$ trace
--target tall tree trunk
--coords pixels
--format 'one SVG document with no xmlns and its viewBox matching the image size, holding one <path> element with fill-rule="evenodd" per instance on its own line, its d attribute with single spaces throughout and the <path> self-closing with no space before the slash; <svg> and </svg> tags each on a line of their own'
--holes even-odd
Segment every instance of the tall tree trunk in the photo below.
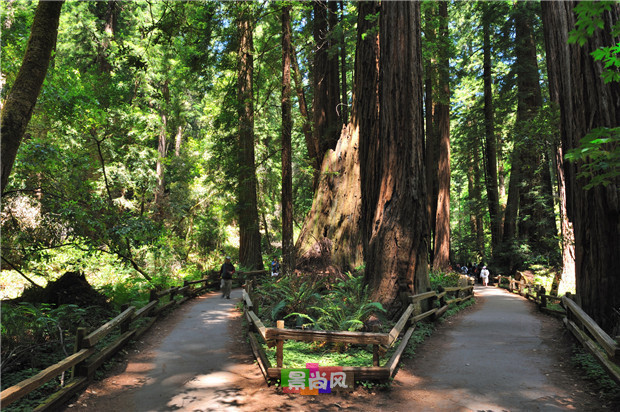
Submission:
<svg viewBox="0 0 620 412">
<path fill-rule="evenodd" d="M 560 132 L 563 152 L 579 147 L 581 138 L 597 127 L 618 127 L 620 123 L 620 86 L 617 82 L 605 83 L 601 77 L 603 70 L 601 62 L 596 62 L 591 53 L 601 47 L 609 47 L 618 43 L 620 38 L 611 36 L 611 27 L 620 20 L 620 5 L 614 3 L 609 10 L 602 13 L 601 20 L 605 29 L 595 31 L 583 46 L 567 44 L 568 34 L 575 26 L 574 2 L 542 2 L 543 16 L 551 99 L 560 106 Z M 577 293 L 580 297 L 583 309 L 608 332 L 617 334 L 620 330 L 620 322 L 617 312 L 620 307 L 620 267 L 617 263 L 617 255 L 614 251 L 620 243 L 620 202 L 618 197 L 619 177 L 612 178 L 608 186 L 598 185 L 588 190 L 584 188 L 588 180 L 576 177 L 584 165 L 565 162 L 563 171 L 566 183 L 567 215 L 574 227 Z M 611 143 L 603 146 L 607 150 L 614 150 Z"/>
<path fill-rule="evenodd" d="M 340 115 L 342 124 L 346 126 L 349 121 L 348 110 L 349 112 L 347 93 L 347 72 L 346 55 L 347 57 L 346 48 L 346 39 L 344 29 L 342 29 L 340 39 L 339 37 L 340 49 L 340 66 L 341 76 L 340 74 L 341 82 L 341 102 Z M 342 23 L 344 16 L 344 8 L 345 10 L 344 2 L 341 0 L 339 2 L 340 10 L 340 23 Z"/>
<path fill-rule="evenodd" d="M 494 118 L 494 112 L 492 88 L 491 51 L 490 28 L 490 7 L 494 6 L 490 3 L 485 4 L 483 16 L 483 65 L 484 99 L 485 133 L 486 171 L 486 187 L 489 210 L 491 231 L 491 249 L 495 250 L 501 238 L 501 217 L 499 213 L 499 197 L 498 193 L 496 140 Z"/>
<path fill-rule="evenodd" d="M 290 16 L 291 4 L 283 6 L 281 19 L 282 25 L 282 91 L 281 95 L 282 115 L 282 196 L 281 204 L 282 206 L 282 235 L 283 265 L 283 273 L 287 275 L 292 273 L 295 266 L 295 252 L 293 240 L 293 204 L 292 181 L 292 160 L 291 137 L 292 132 L 291 103 L 291 27 Z"/>
<path fill-rule="evenodd" d="M 381 6 L 380 25 L 380 123 L 381 137 L 374 141 L 360 140 L 360 151 L 367 152 L 361 155 L 365 161 L 361 165 L 363 184 L 362 196 L 371 196 L 370 210 L 364 211 L 365 219 L 371 218 L 372 228 L 365 252 L 366 270 L 365 275 L 374 299 L 384 304 L 393 315 L 402 307 L 404 295 L 426 291 L 430 285 L 427 270 L 428 221 L 423 150 L 424 139 L 423 120 L 423 87 L 420 36 L 420 2 L 383 2 Z"/>
<path fill-rule="evenodd" d="M 378 2 L 360 2 L 359 5 L 352 114 L 349 126 L 343 130 L 335 151 L 331 151 L 325 156 L 321 169 L 328 172 L 321 175 L 311 210 L 305 220 L 297 242 L 297 264 L 301 269 L 336 271 L 350 270 L 363 264 L 362 235 L 364 231 L 360 230 L 361 216 L 360 156 L 359 143 L 362 134 L 376 134 L 378 130 L 378 102 L 377 97 L 378 75 L 378 37 L 376 22 L 365 17 L 378 13 Z"/>
<path fill-rule="evenodd" d="M 439 8 L 440 25 L 439 32 L 440 36 L 438 68 L 437 72 L 439 76 L 438 99 L 436 118 L 438 144 L 437 185 L 436 215 L 434 233 L 434 240 L 433 267 L 437 269 L 446 270 L 450 267 L 450 122 L 449 111 L 450 107 L 449 68 L 449 42 L 447 1 L 439 1 Z"/>
<path fill-rule="evenodd" d="M 426 128 L 425 155 L 426 169 L 427 205 L 429 220 L 429 235 L 430 233 L 429 251 L 431 262 L 434 260 L 434 249 L 433 245 L 435 230 L 437 200 L 438 194 L 438 161 L 439 143 L 437 125 L 435 120 L 438 102 L 435 95 L 438 87 L 438 81 L 437 62 L 435 57 L 436 53 L 434 49 L 430 49 L 428 54 L 428 58 L 425 63 L 425 118 Z M 425 43 L 433 48 L 437 48 L 436 24 L 437 16 L 434 3 L 430 3 L 425 14 Z"/>
<path fill-rule="evenodd" d="M 41 88 L 47 72 L 52 52 L 55 48 L 58 30 L 59 18 L 63 2 L 56 2 L 40 1 L 36 9 L 29 39 L 21 66 L 0 114 L 1 156 L 1 183 L 0 192 L 4 193 L 22 138 L 29 122 Z"/>
<path fill-rule="evenodd" d="M 240 15 L 237 24 L 239 32 L 238 67 L 237 90 L 239 125 L 238 182 L 238 198 L 239 230 L 240 239 L 239 256 L 240 265 L 250 269 L 262 269 L 263 265 L 261 253 L 261 246 L 257 205 L 256 176 L 254 145 L 253 67 L 253 39 L 251 22 L 252 18 L 252 5 L 243 4 L 239 8 Z"/>
<path fill-rule="evenodd" d="M 565 166 L 564 154 L 561 144 L 557 148 L 555 161 L 558 191 L 560 219 L 562 257 L 562 269 L 561 278 L 558 283 L 558 295 L 564 294 L 567 291 L 574 290 L 576 285 L 575 272 L 575 246 L 573 224 L 569 220 L 567 214 L 567 205 L 566 184 L 564 172 L 568 166 Z M 555 102 L 559 101 L 557 95 L 551 97 Z M 549 87 L 557 92 L 557 85 Z"/>
</svg>

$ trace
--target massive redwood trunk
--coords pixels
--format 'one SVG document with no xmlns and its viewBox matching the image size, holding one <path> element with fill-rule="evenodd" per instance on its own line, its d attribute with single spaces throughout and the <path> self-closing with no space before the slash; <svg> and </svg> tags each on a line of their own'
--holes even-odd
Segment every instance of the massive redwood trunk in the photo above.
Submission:
<svg viewBox="0 0 620 412">
<path fill-rule="evenodd" d="M 239 37 L 237 90 L 239 125 L 238 181 L 238 198 L 239 234 L 240 238 L 239 255 L 240 265 L 250 269 L 262 269 L 263 265 L 261 253 L 261 246 L 257 205 L 255 156 L 254 149 L 254 116 L 253 93 L 253 46 L 251 5 L 244 5 L 239 7 L 240 15 L 237 22 Z"/>
<path fill-rule="evenodd" d="M 353 269 L 363 263 L 361 219 L 360 155 L 359 140 L 362 134 L 376 134 L 378 129 L 377 87 L 378 83 L 378 39 L 375 22 L 365 18 L 378 12 L 378 4 L 374 2 L 360 2 L 359 6 L 353 105 L 350 124 L 343 129 L 336 150 L 328 152 L 323 161 L 321 178 L 316 191 L 312 207 L 305 221 L 297 242 L 297 266 L 302 269 L 311 270 L 324 270 L 335 272 Z"/>
<path fill-rule="evenodd" d="M 295 266 L 295 252 L 293 240 L 293 204 L 292 181 L 292 157 L 291 138 L 292 132 L 291 103 L 291 28 L 290 15 L 291 5 L 285 5 L 282 9 L 282 91 L 281 95 L 282 117 L 282 196 L 281 200 L 282 210 L 282 240 L 283 274 L 291 274 Z"/>
<path fill-rule="evenodd" d="M 611 28 L 620 18 L 620 5 L 614 3 L 609 11 L 604 11 L 600 18 L 605 28 L 593 33 L 584 46 L 567 44 L 568 34 L 575 26 L 574 2 L 542 2 L 543 16 L 551 97 L 560 107 L 560 133 L 563 153 L 580 146 L 579 141 L 593 129 L 601 127 L 620 127 L 620 84 L 614 82 L 605 84 L 601 77 L 603 68 L 601 62 L 594 61 L 591 53 L 601 47 L 609 47 L 618 43 L 620 38 L 611 36 Z M 599 185 L 586 191 L 588 179 L 578 178 L 577 174 L 582 170 L 583 164 L 564 163 L 564 175 L 566 180 L 567 216 L 574 226 L 577 292 L 584 310 L 607 331 L 616 334 L 620 331 L 620 319 L 617 314 L 620 309 L 620 266 L 617 261 L 617 249 L 620 242 L 620 204 L 618 193 L 620 177 L 612 178 L 607 186 Z M 609 144 L 603 147 L 609 151 L 616 149 Z"/>
<path fill-rule="evenodd" d="M 437 194 L 435 211 L 436 215 L 435 219 L 433 250 L 433 269 L 449 270 L 450 262 L 450 141 L 450 119 L 449 52 L 450 45 L 448 34 L 448 16 L 447 1 L 440 1 L 439 6 L 440 28 L 439 27 L 440 41 L 439 45 L 438 73 L 439 77 L 437 99 L 438 101 L 435 118 L 437 126 L 438 151 L 437 164 Z"/>
<path fill-rule="evenodd" d="M 364 218 L 371 226 L 365 245 L 366 278 L 374 299 L 384 304 L 393 313 L 399 310 L 404 295 L 428 290 L 429 282 L 427 270 L 428 230 L 428 219 L 423 151 L 424 137 L 423 125 L 422 70 L 420 38 L 420 2 L 383 2 L 381 6 L 380 27 L 380 134 L 372 140 L 360 139 L 362 184 L 362 196 L 369 196 L 369 202 L 364 201 Z"/>
<path fill-rule="evenodd" d="M 31 29 L 30 35 L 22 64 L 5 102 L 0 115 L 1 155 L 1 180 L 0 193 L 4 193 L 22 138 L 29 122 L 41 88 L 47 72 L 52 52 L 55 48 L 60 14 L 63 2 L 56 2 L 40 1 L 37 7 Z"/>
</svg>

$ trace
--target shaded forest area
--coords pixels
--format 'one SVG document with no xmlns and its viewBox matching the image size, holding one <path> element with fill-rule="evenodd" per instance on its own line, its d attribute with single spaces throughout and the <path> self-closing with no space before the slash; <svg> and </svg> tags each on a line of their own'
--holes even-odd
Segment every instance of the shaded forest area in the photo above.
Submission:
<svg viewBox="0 0 620 412">
<path fill-rule="evenodd" d="M 16 297 L 24 286 L 37 289 L 66 272 L 79 272 L 116 305 L 147 299 L 148 290 L 202 277 L 231 254 L 242 270 L 261 269 L 275 256 L 281 256 L 285 276 L 322 272 L 331 280 L 348 271 L 362 270 L 372 298 L 395 314 L 401 295 L 423 292 L 430 286 L 429 273 L 452 271 L 456 264 L 485 264 L 496 274 L 520 275 L 522 271 L 546 269 L 553 292 L 577 291 L 582 307 L 609 332 L 620 329 L 620 266 L 614 260 L 620 241 L 618 186 L 620 177 L 620 6 L 615 2 L 219 2 L 109 2 L 2 2 L 2 287 L 4 296 Z"/>
</svg>

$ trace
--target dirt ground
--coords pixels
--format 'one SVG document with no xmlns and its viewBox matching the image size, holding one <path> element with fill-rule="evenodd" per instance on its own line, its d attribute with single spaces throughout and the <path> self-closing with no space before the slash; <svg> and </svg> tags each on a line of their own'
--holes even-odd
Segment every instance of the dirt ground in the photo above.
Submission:
<svg viewBox="0 0 620 412">
<path fill-rule="evenodd" d="M 158 379 L 154 371 L 166 370 L 167 362 L 162 363 L 162 343 L 170 339 L 176 329 L 206 303 L 221 305 L 224 301 L 211 293 L 183 306 L 158 323 L 139 341 L 128 347 L 103 379 L 95 382 L 83 393 L 71 401 L 64 411 L 135 411 L 139 412 L 176 410 L 207 411 L 235 410 L 248 411 L 296 410 L 329 411 L 336 410 L 369 411 L 549 411 L 565 410 L 586 411 L 617 410 L 618 405 L 605 404 L 590 386 L 570 364 L 572 342 L 559 321 L 538 313 L 533 305 L 521 298 L 493 288 L 483 289 L 476 287 L 477 304 L 447 320 L 417 349 L 415 358 L 401 361 L 401 367 L 389 389 L 366 389 L 359 387 L 353 392 L 337 395 L 304 396 L 284 394 L 274 387 L 266 384 L 254 360 L 241 327 L 241 315 L 234 309 L 222 320 L 226 330 L 219 335 L 226 343 L 212 355 L 227 361 L 203 376 L 181 376 L 183 388 L 176 394 L 165 394 L 168 402 L 157 405 L 155 399 L 167 390 L 164 386 L 172 378 Z M 516 327 L 512 341 L 500 343 L 501 337 L 492 334 L 506 320 L 491 304 L 504 301 L 523 309 L 523 324 Z M 463 339 L 463 331 L 484 323 L 489 317 L 493 318 L 490 337 L 477 336 L 489 344 L 481 345 Z M 532 340 L 527 340 L 524 350 L 516 349 L 526 328 L 541 332 Z M 173 341 L 172 346 L 184 344 L 180 341 Z M 198 352 L 204 350 L 204 339 Z M 218 342 L 209 342 L 215 348 Z"/>
</svg>

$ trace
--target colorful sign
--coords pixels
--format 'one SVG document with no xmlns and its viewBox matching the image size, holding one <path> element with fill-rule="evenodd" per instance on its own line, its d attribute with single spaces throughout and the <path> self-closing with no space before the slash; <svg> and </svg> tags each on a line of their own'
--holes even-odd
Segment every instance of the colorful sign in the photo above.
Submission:
<svg viewBox="0 0 620 412">
<path fill-rule="evenodd" d="M 316 363 L 307 363 L 305 368 L 293 368 L 281 370 L 281 383 L 284 393 L 297 393 L 303 395 L 315 395 L 335 392 L 338 391 L 352 391 L 354 388 L 354 380 L 353 373 L 349 372 L 344 372 L 342 367 L 321 367 Z"/>
</svg>

